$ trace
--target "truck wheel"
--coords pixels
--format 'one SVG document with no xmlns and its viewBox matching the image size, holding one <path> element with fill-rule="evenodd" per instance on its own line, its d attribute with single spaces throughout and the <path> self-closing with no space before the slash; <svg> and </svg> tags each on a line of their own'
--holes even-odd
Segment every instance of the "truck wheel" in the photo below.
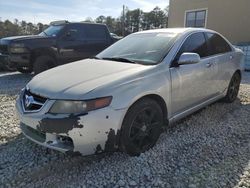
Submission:
<svg viewBox="0 0 250 188">
<path fill-rule="evenodd" d="M 12 71 L 10 72 L 15 71 L 16 71 L 16 68 L 8 65 L 3 65 L 3 70 L 6 71 Z"/>
<path fill-rule="evenodd" d="M 145 98 L 135 103 L 128 111 L 124 119 L 122 126 L 120 148 L 123 151 L 132 156 L 137 156 L 154 146 L 163 130 L 162 128 L 163 124 L 163 113 L 161 108 L 158 103 L 154 100 Z"/>
<path fill-rule="evenodd" d="M 36 75 L 51 68 L 55 65 L 55 61 L 52 57 L 48 56 L 40 56 L 37 58 L 36 59 L 33 65 L 33 69 L 35 74 Z"/>
<path fill-rule="evenodd" d="M 27 74 L 32 73 L 32 70 L 30 68 L 22 67 L 18 67 L 16 68 L 17 70 L 18 71 L 22 73 Z"/>
</svg>

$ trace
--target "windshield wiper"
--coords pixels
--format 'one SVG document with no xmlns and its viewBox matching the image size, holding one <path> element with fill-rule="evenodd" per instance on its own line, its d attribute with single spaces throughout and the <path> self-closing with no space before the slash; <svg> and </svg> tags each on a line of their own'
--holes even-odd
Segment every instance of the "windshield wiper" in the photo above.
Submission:
<svg viewBox="0 0 250 188">
<path fill-rule="evenodd" d="M 41 32 L 43 33 L 47 36 L 49 35 L 44 31 Z"/>
<path fill-rule="evenodd" d="M 138 63 L 132 60 L 126 58 L 118 57 L 105 57 L 101 59 L 107 60 L 116 61 L 125 62 L 129 63 L 138 64 Z"/>
<path fill-rule="evenodd" d="M 100 59 L 98 60 L 103 59 L 96 56 L 93 56 L 88 59 Z"/>
</svg>

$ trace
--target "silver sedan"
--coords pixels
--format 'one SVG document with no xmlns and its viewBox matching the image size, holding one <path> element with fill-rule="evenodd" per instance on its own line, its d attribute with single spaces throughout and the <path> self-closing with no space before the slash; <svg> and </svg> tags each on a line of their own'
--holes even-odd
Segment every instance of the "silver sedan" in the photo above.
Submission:
<svg viewBox="0 0 250 188">
<path fill-rule="evenodd" d="M 163 130 L 167 125 L 188 115 L 212 103 L 221 99 L 226 102 L 233 102 L 237 97 L 239 89 L 244 60 L 242 51 L 232 46 L 228 40 L 218 33 L 207 29 L 187 28 L 183 29 L 165 29 L 145 31 L 132 34 L 114 44 L 93 58 L 79 61 L 52 69 L 35 76 L 22 91 L 16 103 L 17 112 L 20 118 L 22 133 L 31 140 L 46 147 L 68 153 L 76 152 L 85 155 L 97 154 L 102 152 L 119 150 L 132 155 L 138 155 L 154 146 Z"/>
</svg>

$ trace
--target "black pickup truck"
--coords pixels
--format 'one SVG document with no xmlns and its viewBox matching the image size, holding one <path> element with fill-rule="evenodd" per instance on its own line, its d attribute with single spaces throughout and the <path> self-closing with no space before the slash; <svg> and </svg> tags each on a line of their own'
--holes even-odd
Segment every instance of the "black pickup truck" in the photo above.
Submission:
<svg viewBox="0 0 250 188">
<path fill-rule="evenodd" d="M 66 21 L 58 21 L 50 24 L 48 28 L 38 35 L 22 36 L 18 36 L 3 38 L 0 41 L 0 65 L 7 67 L 9 69 L 16 69 L 20 72 L 25 73 L 29 73 L 33 72 L 37 74 L 53 67 L 78 60 L 94 56 L 118 40 L 117 38 L 111 36 L 109 31 L 106 25 L 80 22 L 75 23 Z"/>
</svg>

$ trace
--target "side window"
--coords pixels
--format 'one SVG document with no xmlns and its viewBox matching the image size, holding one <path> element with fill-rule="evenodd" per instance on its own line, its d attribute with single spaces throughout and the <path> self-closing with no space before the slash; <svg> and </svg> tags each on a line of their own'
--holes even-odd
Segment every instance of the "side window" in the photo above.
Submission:
<svg viewBox="0 0 250 188">
<path fill-rule="evenodd" d="M 86 35 L 88 39 L 95 40 L 106 40 L 107 38 L 106 28 L 101 25 L 88 25 L 86 31 Z"/>
<path fill-rule="evenodd" d="M 84 32 L 83 34 L 84 29 L 82 25 L 70 25 L 67 30 L 66 36 L 67 34 L 69 38 L 70 36 L 70 39 L 79 40 L 83 39 L 84 37 Z"/>
<path fill-rule="evenodd" d="M 220 35 L 213 33 L 207 33 L 207 38 L 210 49 L 210 55 L 214 55 L 228 52 L 232 51 L 232 50 L 230 46 Z"/>
<path fill-rule="evenodd" d="M 197 33 L 193 34 L 186 39 L 178 53 L 177 57 L 178 59 L 181 55 L 182 54 L 186 52 L 189 53 L 195 53 L 199 54 L 201 58 L 207 57 L 208 55 L 208 49 L 206 41 L 204 34 L 200 32 L 201 33 Z"/>
</svg>

